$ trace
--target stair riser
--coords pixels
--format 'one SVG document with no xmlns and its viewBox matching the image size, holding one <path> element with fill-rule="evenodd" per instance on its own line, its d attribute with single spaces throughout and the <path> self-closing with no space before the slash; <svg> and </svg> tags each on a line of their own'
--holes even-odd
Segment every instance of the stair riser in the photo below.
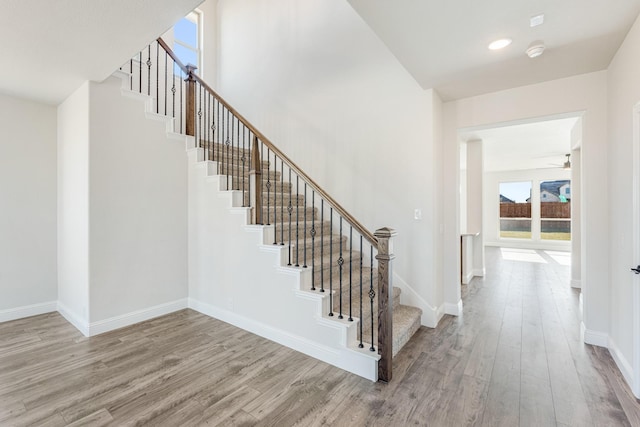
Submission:
<svg viewBox="0 0 640 427">
<path fill-rule="evenodd" d="M 292 206 L 300 206 L 304 206 L 304 196 L 294 194 L 290 196 L 288 193 L 275 193 L 272 191 L 264 191 L 262 197 L 262 203 L 264 207 L 268 208 L 272 208 L 276 207 L 283 206 L 285 210 L 289 205 L 290 201 Z M 246 204 L 250 203 L 249 202 L 249 193 L 245 191 L 244 199 Z"/>
<path fill-rule="evenodd" d="M 211 157 L 205 157 L 205 160 L 210 160 L 218 163 L 218 168 L 221 173 L 225 173 L 237 175 L 240 174 L 240 176 L 248 175 L 251 170 L 249 166 L 249 162 L 246 158 L 243 164 L 242 159 L 230 158 L 222 157 L 224 158 L 209 156 Z M 269 169 L 269 162 L 262 162 L 262 171 L 266 173 Z"/>
<path fill-rule="evenodd" d="M 351 314 L 349 311 L 349 300 L 348 295 L 343 295 L 342 304 L 342 311 L 340 308 L 340 300 L 338 294 L 334 294 L 333 301 L 333 310 L 334 316 L 339 318 L 340 314 L 342 314 L 343 318 L 348 319 L 350 313 L 352 318 L 360 318 L 365 339 L 368 337 L 370 341 L 371 334 L 370 330 L 372 316 L 374 321 L 374 327 L 377 323 L 378 312 L 377 297 L 374 298 L 373 311 L 373 317 L 371 310 L 371 304 L 367 294 L 365 291 L 362 307 L 362 317 L 360 314 L 360 299 L 358 294 L 354 293 L 352 296 Z M 397 310 L 400 304 L 400 288 L 393 288 L 393 310 Z M 358 329 L 358 339 L 359 337 L 359 327 Z"/>
<path fill-rule="evenodd" d="M 297 227 L 295 221 L 291 226 L 292 241 L 296 239 L 296 230 L 298 233 L 298 238 L 300 241 L 305 240 L 312 240 L 311 232 L 312 226 L 315 227 L 316 234 L 315 235 L 315 245 L 317 246 L 322 236 L 328 236 L 331 232 L 330 224 L 326 222 L 322 224 L 318 221 L 312 222 L 307 218 L 306 230 L 305 228 L 304 220 L 297 224 Z M 281 234 L 284 235 L 284 240 L 288 240 L 289 226 L 287 221 L 283 224 L 280 223 L 274 224 L 278 240 L 281 238 Z M 311 243 L 308 243 L 307 246 L 310 247 Z"/>
<path fill-rule="evenodd" d="M 299 222 L 304 221 L 305 215 L 303 209 L 294 209 L 290 216 L 287 210 L 273 207 L 267 212 L 267 208 L 263 207 L 261 219 L 263 223 L 273 224 L 276 220 L 278 224 L 285 223 L 288 225 L 291 217 L 291 222 L 295 223 L 299 214 Z M 308 221 L 317 214 L 317 208 L 315 211 L 311 208 L 306 208 L 306 217 Z"/>
</svg>

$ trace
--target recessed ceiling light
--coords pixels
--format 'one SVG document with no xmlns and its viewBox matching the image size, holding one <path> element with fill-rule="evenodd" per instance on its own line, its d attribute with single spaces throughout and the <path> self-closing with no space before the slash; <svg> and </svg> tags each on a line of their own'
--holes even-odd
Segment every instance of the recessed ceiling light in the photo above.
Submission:
<svg viewBox="0 0 640 427">
<path fill-rule="evenodd" d="M 543 24 L 544 22 L 544 14 L 540 14 L 530 18 L 530 27 L 535 27 Z"/>
<path fill-rule="evenodd" d="M 509 38 L 504 38 L 496 40 L 489 44 L 488 48 L 491 50 L 497 50 L 502 49 L 506 47 L 512 43 L 512 40 Z"/>
</svg>

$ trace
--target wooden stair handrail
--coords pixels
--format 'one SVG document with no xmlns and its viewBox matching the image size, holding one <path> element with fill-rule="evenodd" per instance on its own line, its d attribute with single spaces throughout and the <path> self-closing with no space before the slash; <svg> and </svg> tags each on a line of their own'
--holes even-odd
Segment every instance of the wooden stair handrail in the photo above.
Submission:
<svg viewBox="0 0 640 427">
<path fill-rule="evenodd" d="M 175 54 L 160 37 L 157 41 L 175 62 L 185 73 L 186 75 L 191 76 L 217 99 L 232 114 L 239 120 L 256 136 L 287 164 L 287 166 L 306 181 L 308 185 L 330 204 L 334 207 L 334 209 L 352 225 L 366 240 L 377 248 L 378 246 L 378 239 L 327 193 L 309 176 L 257 129 L 235 109 L 205 82 L 196 74 L 191 71 L 191 67 L 186 66 L 179 60 Z"/>
</svg>

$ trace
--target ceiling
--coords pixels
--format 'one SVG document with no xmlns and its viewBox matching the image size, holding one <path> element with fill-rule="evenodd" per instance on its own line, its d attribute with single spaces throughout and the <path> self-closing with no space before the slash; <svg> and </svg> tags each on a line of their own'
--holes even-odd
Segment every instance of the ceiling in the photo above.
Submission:
<svg viewBox="0 0 640 427">
<path fill-rule="evenodd" d="M 487 0 L 483 1 L 465 0 L 432 1 L 420 0 L 347 0 L 351 4 L 421 86 L 425 89 L 434 88 L 445 101 L 606 69 L 640 11 L 640 0 Z M 525 50 L 534 40 L 544 40 L 546 51 L 539 57 L 531 59 L 525 55 Z M 490 42 L 501 37 L 510 37 L 514 42 L 501 51 L 491 51 L 486 48 Z M 545 14 L 544 24 L 531 29 L 529 22 L 531 16 Z"/>
<path fill-rule="evenodd" d="M 462 141 L 482 140 L 483 144 L 484 164 L 484 170 L 489 172 L 556 168 L 561 168 L 566 158 L 566 154 L 571 153 L 571 130 L 580 118 L 573 117 L 523 124 L 513 125 L 481 130 L 463 132 L 459 135 Z M 464 164 L 460 167 L 465 168 Z"/>
<path fill-rule="evenodd" d="M 0 19 L 0 49 L 3 65 L 0 69 L 0 93 L 32 99 L 55 105 L 60 103 L 86 80 L 102 81 L 138 50 L 171 27 L 177 20 L 195 8 L 203 0 L 2 0 Z"/>
</svg>

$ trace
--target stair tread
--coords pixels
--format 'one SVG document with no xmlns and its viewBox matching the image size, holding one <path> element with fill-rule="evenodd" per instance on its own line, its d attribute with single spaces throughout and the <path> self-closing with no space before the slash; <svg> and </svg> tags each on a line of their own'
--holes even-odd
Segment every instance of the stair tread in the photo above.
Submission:
<svg viewBox="0 0 640 427">
<path fill-rule="evenodd" d="M 393 355 L 394 357 L 419 328 L 421 323 L 422 310 L 417 307 L 400 304 L 393 312 L 392 322 L 393 322 L 392 330 L 393 338 Z M 362 332 L 364 337 L 371 337 L 371 329 L 368 328 Z M 377 331 L 374 330 L 374 341 L 377 346 Z M 369 342 L 366 338 L 363 341 L 368 344 Z"/>
</svg>

